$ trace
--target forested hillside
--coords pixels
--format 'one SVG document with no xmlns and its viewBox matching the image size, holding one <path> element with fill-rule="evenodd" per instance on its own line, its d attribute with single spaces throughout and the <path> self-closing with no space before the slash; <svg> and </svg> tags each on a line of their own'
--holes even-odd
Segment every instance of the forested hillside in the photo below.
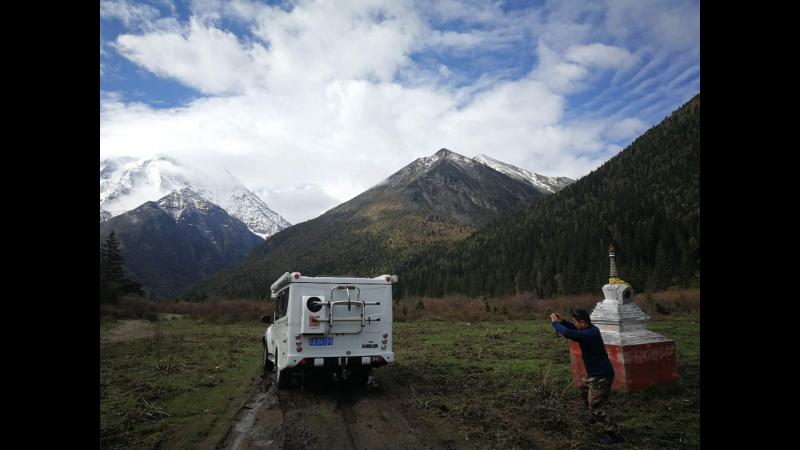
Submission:
<svg viewBox="0 0 800 450">
<path fill-rule="evenodd" d="M 396 267 L 401 277 L 400 293 L 431 296 L 459 293 L 475 296 L 499 296 L 531 291 L 540 297 L 595 291 L 607 280 L 609 267 L 607 249 L 609 244 L 615 244 L 620 276 L 640 291 L 664 289 L 673 286 L 698 286 L 700 277 L 700 98 L 699 94 L 658 125 L 647 131 L 624 150 L 597 169 L 561 191 L 509 216 L 498 219 L 452 247 L 412 258 Z"/>
</svg>

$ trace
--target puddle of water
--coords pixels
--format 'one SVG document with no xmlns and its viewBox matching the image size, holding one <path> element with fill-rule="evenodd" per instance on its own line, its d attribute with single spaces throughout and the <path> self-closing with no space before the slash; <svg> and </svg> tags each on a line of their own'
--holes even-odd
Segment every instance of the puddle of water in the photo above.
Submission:
<svg viewBox="0 0 800 450">
<path fill-rule="evenodd" d="M 276 386 L 272 385 L 269 389 L 256 393 L 254 397 L 243 407 L 242 411 L 246 411 L 237 419 L 233 429 L 236 435 L 236 437 L 231 444 L 226 447 L 229 449 L 238 449 L 248 434 L 253 430 L 258 414 L 263 408 L 272 409 L 277 403 L 277 397 Z"/>
</svg>

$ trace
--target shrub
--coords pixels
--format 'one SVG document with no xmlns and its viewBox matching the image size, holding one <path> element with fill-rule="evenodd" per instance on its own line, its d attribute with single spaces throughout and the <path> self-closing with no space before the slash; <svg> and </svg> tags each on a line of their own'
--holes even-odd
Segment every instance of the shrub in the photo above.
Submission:
<svg viewBox="0 0 800 450">
<path fill-rule="evenodd" d="M 439 298 L 407 297 L 395 302 L 394 320 L 403 321 L 429 320 L 478 321 L 526 320 L 533 319 L 546 319 L 551 312 L 558 312 L 568 317 L 570 309 L 585 309 L 591 312 L 597 303 L 603 300 L 602 294 L 585 294 L 541 299 L 528 292 L 507 297 L 491 299 L 492 305 L 484 298 L 472 298 L 461 295 L 453 295 Z M 636 294 L 635 301 L 646 314 L 651 315 L 661 314 L 658 307 L 672 315 L 681 314 L 693 314 L 699 312 L 700 298 L 699 289 L 689 289 L 640 294 Z M 415 302 L 417 306 L 413 311 L 406 310 L 405 303 Z"/>
<path fill-rule="evenodd" d="M 151 301 L 135 296 L 123 296 L 115 303 L 104 303 L 100 305 L 100 313 L 101 319 L 112 319 L 116 320 L 127 319 L 141 319 L 153 321 L 157 320 L 157 304 Z"/>
<path fill-rule="evenodd" d="M 227 300 L 216 299 L 201 303 L 189 302 L 166 302 L 158 305 L 159 312 L 186 315 L 211 322 L 220 323 L 251 322 L 258 321 L 262 315 L 273 315 L 273 302 L 260 300 L 238 299 Z"/>
</svg>

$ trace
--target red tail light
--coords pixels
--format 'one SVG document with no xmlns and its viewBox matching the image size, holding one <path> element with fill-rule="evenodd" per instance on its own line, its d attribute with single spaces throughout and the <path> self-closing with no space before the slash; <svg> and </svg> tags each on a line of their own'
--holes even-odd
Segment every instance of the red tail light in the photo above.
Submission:
<svg viewBox="0 0 800 450">
<path fill-rule="evenodd" d="M 373 356 L 371 359 L 372 364 L 375 365 L 382 365 L 386 364 L 386 362 L 383 357 L 379 356 Z"/>
</svg>

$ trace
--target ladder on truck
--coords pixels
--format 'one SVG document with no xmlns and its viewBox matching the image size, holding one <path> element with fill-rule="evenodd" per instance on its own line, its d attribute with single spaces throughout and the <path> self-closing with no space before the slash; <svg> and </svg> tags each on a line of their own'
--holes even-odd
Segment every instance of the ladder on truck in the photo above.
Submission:
<svg viewBox="0 0 800 450">
<path fill-rule="evenodd" d="M 331 289 L 330 301 L 325 301 L 319 300 L 314 302 L 328 308 L 328 318 L 329 332 L 338 333 L 333 330 L 334 322 L 360 322 L 361 326 L 357 331 L 349 331 L 337 332 L 344 334 L 357 334 L 361 332 L 366 325 L 372 322 L 377 322 L 381 320 L 380 315 L 365 317 L 365 307 L 368 305 L 380 305 L 380 301 L 365 301 L 360 298 L 360 287 L 349 285 L 343 285 L 337 286 Z M 356 317 L 334 318 L 333 305 L 347 305 L 349 312 L 353 306 L 360 306 L 360 317 Z M 347 300 L 333 301 L 334 293 L 343 290 L 347 293 Z M 351 297 L 351 291 L 355 292 L 356 298 L 354 301 Z"/>
</svg>

